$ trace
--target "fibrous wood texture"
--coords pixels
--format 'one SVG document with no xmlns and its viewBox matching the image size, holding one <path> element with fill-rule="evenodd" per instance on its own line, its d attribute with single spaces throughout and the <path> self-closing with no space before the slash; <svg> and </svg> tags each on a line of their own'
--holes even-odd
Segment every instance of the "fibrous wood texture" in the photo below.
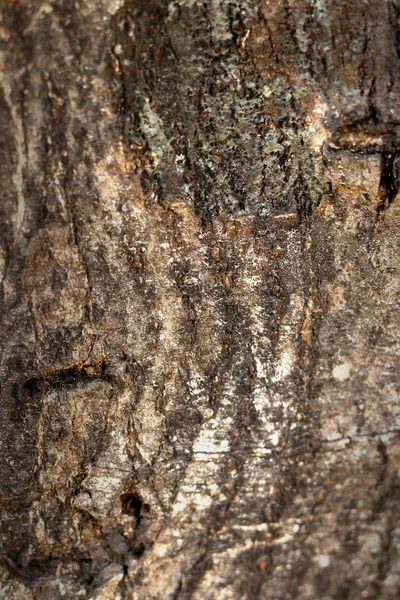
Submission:
<svg viewBox="0 0 400 600">
<path fill-rule="evenodd" d="M 399 461 L 400 249 L 399 141 L 400 137 L 400 3 L 396 0 L 94 0 L 0 1 L 0 27 L 1 331 L 0 478 L 1 526 L 0 598 L 11 600 L 95 599 L 100 600 L 393 600 L 400 597 Z"/>
</svg>

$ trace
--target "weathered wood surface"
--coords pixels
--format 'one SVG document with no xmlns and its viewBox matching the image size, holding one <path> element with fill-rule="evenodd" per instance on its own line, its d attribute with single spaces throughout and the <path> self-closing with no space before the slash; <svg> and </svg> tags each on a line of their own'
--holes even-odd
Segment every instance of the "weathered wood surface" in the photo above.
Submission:
<svg viewBox="0 0 400 600">
<path fill-rule="evenodd" d="M 1 1 L 0 76 L 1 279 L 1 537 L 0 598 L 13 600 L 93 598 L 99 600 L 384 600 L 400 598 L 399 464 L 400 250 L 399 142 L 400 126 L 400 3 L 396 0 L 236 0 L 97 0 Z"/>
</svg>

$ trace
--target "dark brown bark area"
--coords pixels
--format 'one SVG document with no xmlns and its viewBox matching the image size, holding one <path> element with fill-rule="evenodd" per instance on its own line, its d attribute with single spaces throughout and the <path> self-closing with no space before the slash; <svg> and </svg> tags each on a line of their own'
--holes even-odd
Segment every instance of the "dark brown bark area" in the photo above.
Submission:
<svg viewBox="0 0 400 600">
<path fill-rule="evenodd" d="M 399 140 L 400 130 L 399 31 L 400 4 L 393 0 L 283 0 L 273 1 L 112 0 L 3 2 L 0 25 L 1 331 L 0 478 L 1 528 L 0 597 L 9 599 L 186 600 L 386 600 L 400 597 L 399 459 L 400 251 Z"/>
</svg>

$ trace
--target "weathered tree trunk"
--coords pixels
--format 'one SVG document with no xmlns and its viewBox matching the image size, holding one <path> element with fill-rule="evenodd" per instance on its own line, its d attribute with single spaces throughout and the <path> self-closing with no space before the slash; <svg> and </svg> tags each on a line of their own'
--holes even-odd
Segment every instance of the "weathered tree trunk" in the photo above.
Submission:
<svg viewBox="0 0 400 600">
<path fill-rule="evenodd" d="M 0 599 L 190 600 L 327 600 L 396 599 L 400 598 L 400 374 L 400 197 L 397 192 L 400 175 L 400 2 L 394 0 L 2 0 L 0 30 L 1 323 L 1 528 Z"/>
</svg>

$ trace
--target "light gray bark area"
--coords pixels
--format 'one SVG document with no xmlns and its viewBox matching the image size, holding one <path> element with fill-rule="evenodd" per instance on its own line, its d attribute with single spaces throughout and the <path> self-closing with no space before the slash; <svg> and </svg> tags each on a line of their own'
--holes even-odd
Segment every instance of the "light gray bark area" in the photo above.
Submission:
<svg viewBox="0 0 400 600">
<path fill-rule="evenodd" d="M 400 262 L 399 128 L 400 6 L 395 0 L 259 0 L 168 0 L 1 1 L 0 48 L 1 311 L 0 488 L 1 517 L 0 598 L 15 600 L 93 599 L 112 600 L 394 600 L 400 597 L 400 404 Z"/>
</svg>

